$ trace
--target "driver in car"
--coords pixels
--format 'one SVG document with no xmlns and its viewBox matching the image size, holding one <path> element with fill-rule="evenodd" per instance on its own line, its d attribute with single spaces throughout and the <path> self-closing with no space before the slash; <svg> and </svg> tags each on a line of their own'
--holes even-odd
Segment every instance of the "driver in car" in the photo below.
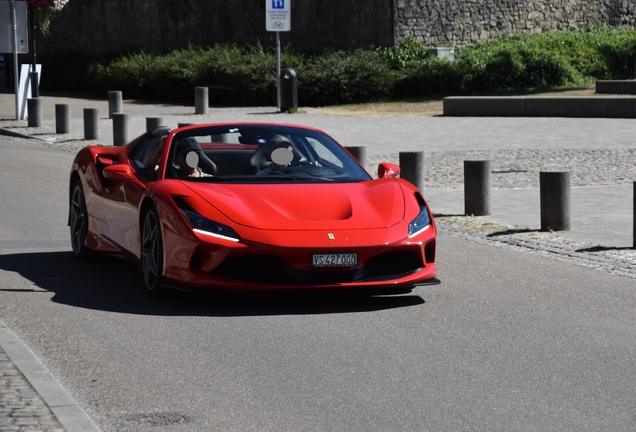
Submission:
<svg viewBox="0 0 636 432">
<path fill-rule="evenodd" d="M 267 175 L 273 172 L 279 172 L 288 166 L 289 166 L 293 159 L 293 148 L 290 142 L 286 138 L 281 135 L 275 135 L 268 143 L 266 153 L 267 160 L 271 162 L 268 166 L 257 173 L 257 176 Z"/>
</svg>

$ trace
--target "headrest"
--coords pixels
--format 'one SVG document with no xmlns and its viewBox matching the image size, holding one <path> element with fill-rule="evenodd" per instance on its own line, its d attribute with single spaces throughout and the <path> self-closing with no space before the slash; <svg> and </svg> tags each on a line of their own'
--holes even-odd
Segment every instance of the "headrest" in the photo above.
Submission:
<svg viewBox="0 0 636 432">
<path fill-rule="evenodd" d="M 159 138 L 169 133 L 171 129 L 167 126 L 160 126 L 148 132 L 150 135 L 156 138 Z"/>
<path fill-rule="evenodd" d="M 196 139 L 192 137 L 187 137 L 177 141 L 177 145 L 175 154 L 176 156 L 184 154 L 193 151 L 200 152 L 201 149 Z"/>
</svg>

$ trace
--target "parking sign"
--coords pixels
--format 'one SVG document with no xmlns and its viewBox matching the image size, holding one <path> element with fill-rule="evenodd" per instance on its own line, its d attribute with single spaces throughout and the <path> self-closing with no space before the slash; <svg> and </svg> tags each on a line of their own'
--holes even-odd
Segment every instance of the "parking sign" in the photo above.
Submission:
<svg viewBox="0 0 636 432">
<path fill-rule="evenodd" d="M 291 17 L 290 6 L 291 0 L 265 0 L 266 6 L 266 30 L 271 31 L 278 32 L 291 30 Z"/>
</svg>

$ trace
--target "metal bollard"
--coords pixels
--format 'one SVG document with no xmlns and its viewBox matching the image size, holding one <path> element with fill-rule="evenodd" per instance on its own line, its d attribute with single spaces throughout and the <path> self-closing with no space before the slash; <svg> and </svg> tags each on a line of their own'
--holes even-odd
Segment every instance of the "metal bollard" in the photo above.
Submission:
<svg viewBox="0 0 636 432">
<path fill-rule="evenodd" d="M 347 146 L 346 149 L 360 164 L 362 167 L 366 169 L 366 147 L 364 146 Z"/>
<path fill-rule="evenodd" d="M 40 98 L 27 98 L 28 122 L 28 127 L 41 127 L 43 123 L 42 106 Z"/>
<path fill-rule="evenodd" d="M 71 121 L 70 106 L 67 104 L 55 104 L 56 128 L 56 134 L 67 134 L 71 132 Z"/>
<path fill-rule="evenodd" d="M 84 139 L 87 140 L 99 139 L 100 135 L 99 124 L 99 110 L 96 108 L 84 108 L 83 112 L 84 126 Z"/>
<path fill-rule="evenodd" d="M 123 111 L 122 100 L 122 91 L 108 91 L 109 113 L 109 118 L 113 118 L 113 113 L 120 113 Z"/>
<path fill-rule="evenodd" d="M 414 185 L 421 191 L 425 188 L 425 180 L 424 152 L 400 152 L 399 155 L 400 177 L 410 182 Z"/>
<path fill-rule="evenodd" d="M 163 125 L 163 119 L 160 117 L 146 117 L 146 131 L 150 131 L 158 127 Z"/>
<path fill-rule="evenodd" d="M 124 113 L 113 113 L 113 146 L 121 146 L 127 144 L 129 141 L 129 121 L 128 114 Z"/>
<path fill-rule="evenodd" d="M 540 171 L 540 190 L 541 224 L 541 230 L 546 231 L 562 231 L 570 229 L 570 173 L 567 171 Z"/>
<path fill-rule="evenodd" d="M 208 98 L 208 87 L 195 87 L 195 114 L 207 114 L 208 112 L 209 101 Z"/>
<path fill-rule="evenodd" d="M 491 215 L 491 162 L 488 160 L 476 160 L 474 161 L 464 160 L 464 192 L 465 214 L 477 216 Z"/>
</svg>

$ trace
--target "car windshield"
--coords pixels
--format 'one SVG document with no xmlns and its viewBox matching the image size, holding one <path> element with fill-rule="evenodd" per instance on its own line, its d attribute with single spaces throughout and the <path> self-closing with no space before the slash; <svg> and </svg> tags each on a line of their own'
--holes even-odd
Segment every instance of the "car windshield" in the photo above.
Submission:
<svg viewBox="0 0 636 432">
<path fill-rule="evenodd" d="M 177 132 L 173 138 L 165 177 L 185 179 L 193 181 L 224 181 L 257 182 L 263 183 L 296 181 L 307 182 L 351 182 L 369 180 L 370 176 L 351 156 L 347 151 L 327 135 L 316 130 L 299 127 L 257 124 L 233 125 L 203 126 Z"/>
</svg>

